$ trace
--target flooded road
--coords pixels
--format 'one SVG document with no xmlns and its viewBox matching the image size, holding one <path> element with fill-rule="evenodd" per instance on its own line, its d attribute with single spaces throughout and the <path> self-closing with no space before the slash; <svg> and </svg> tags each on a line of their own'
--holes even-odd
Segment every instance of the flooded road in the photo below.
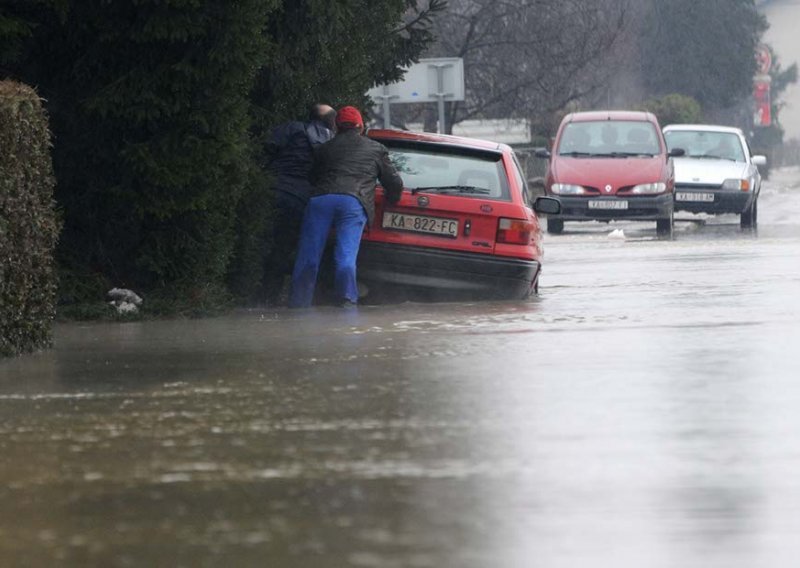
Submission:
<svg viewBox="0 0 800 568">
<path fill-rule="evenodd" d="M 650 224 L 568 225 L 563 236 L 549 237 L 540 298 L 524 303 L 406 305 L 306 312 L 249 311 L 211 320 L 58 326 L 54 351 L 0 363 L 0 566 L 532 567 L 796 567 L 800 547 L 800 171 L 782 171 L 767 183 L 759 206 L 759 234 L 741 233 L 737 217 L 678 223 L 674 242 L 657 241 Z M 625 239 L 608 238 L 609 231 L 622 228 Z"/>
</svg>

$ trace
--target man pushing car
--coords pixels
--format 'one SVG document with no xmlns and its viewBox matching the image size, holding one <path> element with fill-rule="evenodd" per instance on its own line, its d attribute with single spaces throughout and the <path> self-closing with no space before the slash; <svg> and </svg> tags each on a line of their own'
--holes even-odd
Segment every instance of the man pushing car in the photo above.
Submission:
<svg viewBox="0 0 800 568">
<path fill-rule="evenodd" d="M 334 262 L 335 268 L 334 289 L 337 300 L 343 306 L 357 305 L 358 293 L 356 278 L 356 262 L 362 233 L 366 223 L 371 223 L 374 216 L 376 179 L 380 181 L 388 203 L 397 203 L 402 193 L 403 181 L 389 158 L 387 147 L 364 136 L 363 117 L 355 107 L 347 106 L 339 110 L 336 117 L 337 135 L 333 140 L 316 148 L 310 176 L 314 190 L 304 214 L 297 256 L 293 270 L 289 306 L 295 308 L 309 307 L 312 302 L 321 260 L 328 235 L 333 226 L 335 233 Z"/>
</svg>

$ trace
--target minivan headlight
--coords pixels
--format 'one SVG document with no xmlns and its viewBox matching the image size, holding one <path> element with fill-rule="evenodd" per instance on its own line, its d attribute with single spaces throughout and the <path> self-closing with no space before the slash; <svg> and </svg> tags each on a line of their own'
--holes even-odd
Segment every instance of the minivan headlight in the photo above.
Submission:
<svg viewBox="0 0 800 568">
<path fill-rule="evenodd" d="M 562 195 L 581 195 L 587 193 L 584 187 L 579 185 L 569 184 L 554 183 L 551 187 L 552 193 Z"/>
<path fill-rule="evenodd" d="M 637 185 L 632 188 L 631 193 L 636 194 L 652 194 L 663 193 L 666 189 L 666 184 L 662 182 L 653 183 L 641 184 Z"/>
<path fill-rule="evenodd" d="M 750 191 L 750 182 L 746 179 L 741 179 L 733 178 L 731 179 L 726 179 L 723 183 L 722 188 L 726 190 L 733 190 Z"/>
</svg>

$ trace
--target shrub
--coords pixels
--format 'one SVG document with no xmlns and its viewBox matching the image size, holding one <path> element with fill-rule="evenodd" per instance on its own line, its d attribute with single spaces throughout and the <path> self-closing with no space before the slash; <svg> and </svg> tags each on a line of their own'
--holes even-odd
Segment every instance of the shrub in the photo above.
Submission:
<svg viewBox="0 0 800 568">
<path fill-rule="evenodd" d="M 672 124 L 689 123 L 697 123 L 702 121 L 703 113 L 700 105 L 696 100 L 691 97 L 679 94 L 671 94 L 661 97 L 648 100 L 641 107 L 642 110 L 646 110 L 656 115 L 662 127 Z"/>
<path fill-rule="evenodd" d="M 0 355 L 11 355 L 29 351 L 49 345 L 51 341 L 51 325 L 53 320 L 56 284 L 53 254 L 59 230 L 53 199 L 54 183 L 50 153 L 50 137 L 47 117 L 39 97 L 31 88 L 15 82 L 1 81 L 0 89 Z"/>
</svg>

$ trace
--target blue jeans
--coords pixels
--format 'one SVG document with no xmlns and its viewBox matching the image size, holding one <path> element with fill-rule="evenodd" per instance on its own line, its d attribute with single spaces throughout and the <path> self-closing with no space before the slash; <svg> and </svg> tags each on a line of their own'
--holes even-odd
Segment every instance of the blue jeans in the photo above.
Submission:
<svg viewBox="0 0 800 568">
<path fill-rule="evenodd" d="M 367 218 L 362 205 L 353 195 L 329 194 L 310 199 L 304 215 L 297 255 L 293 271 L 289 306 L 295 308 L 309 307 L 312 302 L 320 264 L 328 235 L 333 225 L 336 232 L 336 241 L 334 251 L 335 277 L 335 292 L 339 301 L 357 303 L 358 293 L 356 278 L 356 263 L 361 237 Z"/>
</svg>

